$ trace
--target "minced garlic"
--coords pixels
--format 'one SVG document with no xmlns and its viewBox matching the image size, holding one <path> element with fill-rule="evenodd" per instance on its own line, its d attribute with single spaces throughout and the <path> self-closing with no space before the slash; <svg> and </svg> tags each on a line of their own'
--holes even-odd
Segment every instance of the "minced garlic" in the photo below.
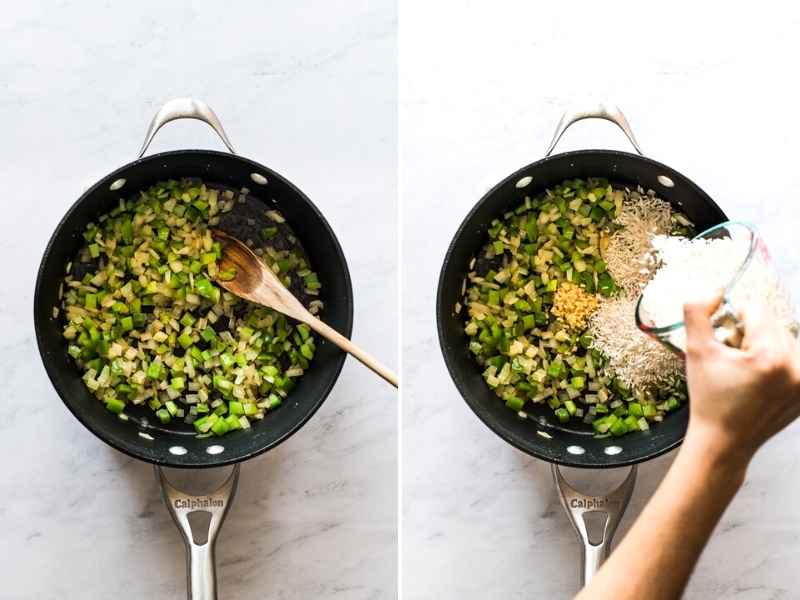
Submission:
<svg viewBox="0 0 800 600">
<path fill-rule="evenodd" d="M 590 294 L 583 288 L 570 282 L 562 282 L 555 293 L 551 313 L 558 317 L 570 327 L 577 330 L 583 330 L 589 318 L 597 309 L 598 301 L 594 295 Z"/>
</svg>

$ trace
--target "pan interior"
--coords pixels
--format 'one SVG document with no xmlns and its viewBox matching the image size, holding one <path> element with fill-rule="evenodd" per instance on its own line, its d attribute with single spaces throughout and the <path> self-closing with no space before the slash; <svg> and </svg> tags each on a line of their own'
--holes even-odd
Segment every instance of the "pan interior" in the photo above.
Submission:
<svg viewBox="0 0 800 600">
<path fill-rule="evenodd" d="M 109 175 L 86 192 L 69 210 L 54 233 L 44 253 L 37 280 L 34 303 L 36 334 L 43 362 L 56 391 L 73 414 L 96 435 L 114 447 L 137 458 L 158 464 L 183 467 L 217 466 L 237 462 L 270 449 L 297 431 L 317 410 L 329 393 L 342 367 L 346 355 L 326 340 L 320 340 L 311 366 L 282 404 L 249 429 L 232 432 L 222 437 L 197 438 L 192 427 L 178 428 L 156 426 L 152 417 L 145 422 L 135 411 L 127 423 L 110 412 L 88 392 L 80 378 L 80 373 L 66 352 L 59 318 L 53 314 L 53 307 L 58 306 L 58 288 L 70 256 L 75 256 L 83 242 L 82 234 L 86 224 L 111 209 L 121 198 L 128 198 L 161 180 L 199 177 L 211 188 L 249 189 L 248 200 L 227 213 L 221 227 L 234 235 L 253 238 L 266 210 L 279 210 L 291 226 L 323 285 L 319 295 L 324 305 L 321 316 L 330 325 L 348 337 L 352 330 L 352 289 L 345 259 L 333 232 L 319 211 L 303 193 L 278 174 L 252 161 L 228 154 L 206 151 L 180 151 L 155 155 L 133 163 Z"/>
<path fill-rule="evenodd" d="M 579 421 L 560 424 L 546 404 L 524 408 L 530 417 L 524 420 L 504 405 L 487 386 L 481 374 L 482 370 L 468 349 L 464 315 L 455 313 L 456 303 L 462 300 L 461 291 L 471 260 L 488 239 L 486 232 L 492 221 L 522 202 L 526 196 L 532 197 L 569 179 L 603 177 L 617 187 L 653 189 L 659 197 L 671 203 L 676 210 L 685 214 L 700 230 L 727 219 L 713 200 L 689 180 L 672 169 L 654 161 L 629 153 L 588 150 L 557 155 L 527 166 L 508 177 L 485 195 L 463 221 L 449 247 L 440 276 L 437 300 L 437 321 L 440 343 L 448 369 L 459 391 L 475 414 L 499 436 L 524 452 L 554 463 L 579 467 L 613 467 L 637 463 L 657 456 L 681 444 L 688 420 L 686 404 L 646 431 L 634 432 L 618 438 L 596 438 L 591 428 Z"/>
</svg>

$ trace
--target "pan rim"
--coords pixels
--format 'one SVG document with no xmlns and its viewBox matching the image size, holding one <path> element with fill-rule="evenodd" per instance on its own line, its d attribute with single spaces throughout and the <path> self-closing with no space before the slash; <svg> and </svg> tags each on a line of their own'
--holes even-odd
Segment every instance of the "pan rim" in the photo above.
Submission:
<svg viewBox="0 0 800 600">
<path fill-rule="evenodd" d="M 81 408 L 81 402 L 72 397 L 57 373 L 63 366 L 63 357 L 56 356 L 46 334 L 47 321 L 41 317 L 54 308 L 43 306 L 45 293 L 49 286 L 43 275 L 49 265 L 60 260 L 53 255 L 55 242 L 64 236 L 73 234 L 67 227 L 68 221 L 93 194 L 105 193 L 103 189 L 132 169 L 176 161 L 190 157 L 201 162 L 207 157 L 209 162 L 235 164 L 266 176 L 268 183 L 276 182 L 315 219 L 315 226 L 324 233 L 325 252 L 330 253 L 339 283 L 340 294 L 336 296 L 338 324 L 341 334 L 351 337 L 353 324 L 353 297 L 352 282 L 346 260 L 340 244 L 330 225 L 313 202 L 291 182 L 273 170 L 250 159 L 229 153 L 212 150 L 188 149 L 162 152 L 139 158 L 114 170 L 84 191 L 64 213 L 45 246 L 37 271 L 33 302 L 35 336 L 40 357 L 56 394 L 74 417 L 100 440 L 129 456 L 157 465 L 184 468 L 203 468 L 230 465 L 259 455 L 282 443 L 302 428 L 319 409 L 332 390 L 343 368 L 347 354 L 336 349 L 331 351 L 324 366 L 325 378 L 314 381 L 314 394 L 300 406 L 291 400 L 301 387 L 303 379 L 277 410 L 292 411 L 294 417 L 278 436 L 272 437 L 253 429 L 234 432 L 223 437 L 197 438 L 190 434 L 176 434 L 169 437 L 176 450 L 187 446 L 193 449 L 183 454 L 153 450 L 142 435 L 148 431 L 135 424 L 130 427 L 130 435 L 111 435 Z M 245 440 L 244 436 L 252 436 L 248 442 L 236 444 L 236 440 Z M 247 186 L 254 191 L 257 182 Z M 265 203 L 255 192 L 253 196 Z M 297 235 L 302 244 L 304 237 Z"/>
<path fill-rule="evenodd" d="M 584 435 L 527 419 L 531 423 L 529 435 L 523 437 L 505 424 L 511 417 L 523 421 L 502 405 L 507 414 L 504 421 L 498 420 L 498 411 L 487 399 L 501 404 L 480 377 L 477 362 L 473 373 L 465 374 L 467 343 L 455 348 L 458 335 L 452 333 L 453 323 L 463 319 L 449 302 L 456 296 L 449 286 L 467 273 L 466 260 L 461 268 L 454 267 L 454 259 L 464 257 L 466 239 L 472 240 L 485 236 L 485 231 L 478 222 L 485 207 L 498 197 L 508 193 L 512 186 L 548 168 L 587 163 L 595 159 L 616 167 L 615 161 L 624 162 L 665 174 L 667 183 L 675 184 L 671 176 L 703 202 L 719 221 L 728 220 L 720 208 L 699 186 L 676 170 L 653 159 L 623 151 L 586 149 L 551 155 L 515 170 L 487 191 L 470 209 L 457 228 L 447 249 L 439 276 L 436 298 L 436 314 L 438 339 L 448 372 L 459 394 L 479 419 L 501 439 L 528 455 L 559 465 L 582 468 L 608 468 L 628 466 L 650 460 L 671 451 L 681 444 L 688 420 L 688 407 L 686 403 L 669 417 L 682 432 L 667 439 L 661 439 L 662 431 L 635 432 L 621 438 L 606 438 L 603 450 L 588 450 L 582 442 L 592 435 Z M 644 455 L 627 451 L 626 447 L 635 438 L 643 439 L 648 448 Z M 524 187 L 533 195 L 553 183 L 540 181 L 537 188 L 535 175 Z M 572 177 L 605 176 L 613 182 L 613 173 L 577 173 Z M 503 207 L 492 212 L 494 219 L 511 207 L 513 201 L 508 199 Z M 478 242 L 468 250 L 472 254 L 480 247 Z M 603 446 L 594 442 L 590 446 Z"/>
</svg>

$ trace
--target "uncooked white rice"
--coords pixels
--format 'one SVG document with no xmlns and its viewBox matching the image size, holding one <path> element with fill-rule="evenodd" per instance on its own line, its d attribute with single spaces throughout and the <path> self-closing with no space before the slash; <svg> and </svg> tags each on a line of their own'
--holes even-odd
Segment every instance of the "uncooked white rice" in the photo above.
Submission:
<svg viewBox="0 0 800 600">
<path fill-rule="evenodd" d="M 626 194 L 622 213 L 614 222 L 621 227 L 612 236 L 605 254 L 608 270 L 617 285 L 630 294 L 638 296 L 643 288 L 653 275 L 659 266 L 652 250 L 651 241 L 654 236 L 669 233 L 674 227 L 675 223 L 669 203 L 656 197 L 652 192 L 645 194 L 638 191 L 632 191 Z"/>
<path fill-rule="evenodd" d="M 603 374 L 617 377 L 631 386 L 640 387 L 665 383 L 684 376 L 684 363 L 682 359 L 636 327 L 635 322 L 635 311 L 638 297 L 623 294 L 616 298 L 603 298 L 592 318 L 590 330 L 594 345 L 604 353 L 608 360 L 603 369 Z"/>
<path fill-rule="evenodd" d="M 683 321 L 683 306 L 685 302 L 694 298 L 711 296 L 719 289 L 729 284 L 746 259 L 749 249 L 749 240 L 729 238 L 699 239 L 690 240 L 666 236 L 656 236 L 652 242 L 662 266 L 643 291 L 642 306 L 647 312 L 655 327 L 666 327 Z M 762 262 L 754 259 L 748 266 L 730 294 L 730 302 L 736 310 L 745 310 L 756 303 L 769 306 L 776 318 L 796 336 L 797 323 L 787 297 L 783 292 L 776 275 Z M 675 344 L 685 348 L 685 331 L 676 331 Z"/>
<path fill-rule="evenodd" d="M 604 368 L 604 374 L 617 377 L 631 386 L 640 388 L 669 382 L 684 375 L 684 363 L 680 358 L 638 329 L 635 323 L 635 307 L 642 289 L 660 266 L 651 242 L 655 236 L 667 234 L 675 228 L 675 221 L 669 203 L 656 197 L 653 191 L 646 193 L 639 189 L 635 191 L 626 190 L 622 213 L 615 222 L 619 227 L 611 237 L 604 256 L 608 271 L 621 291 L 618 297 L 600 298 L 600 303 L 589 324 L 589 333 L 593 340 L 593 346 L 601 351 L 608 359 Z"/>
</svg>

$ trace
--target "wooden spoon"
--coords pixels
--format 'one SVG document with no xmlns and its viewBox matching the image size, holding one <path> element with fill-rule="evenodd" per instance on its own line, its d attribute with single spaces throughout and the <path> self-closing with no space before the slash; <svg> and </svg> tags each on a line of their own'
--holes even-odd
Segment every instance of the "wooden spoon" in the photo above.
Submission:
<svg viewBox="0 0 800 600">
<path fill-rule="evenodd" d="M 318 333 L 354 357 L 394 386 L 398 387 L 398 376 L 345 337 L 310 313 L 301 303 L 282 283 L 263 260 L 258 256 L 243 242 L 215 228 L 210 228 L 213 237 L 220 242 L 223 250 L 221 259 L 218 263 L 220 272 L 235 268 L 236 276 L 229 281 L 217 280 L 218 284 L 228 291 L 244 299 L 269 307 L 306 324 Z"/>
</svg>

